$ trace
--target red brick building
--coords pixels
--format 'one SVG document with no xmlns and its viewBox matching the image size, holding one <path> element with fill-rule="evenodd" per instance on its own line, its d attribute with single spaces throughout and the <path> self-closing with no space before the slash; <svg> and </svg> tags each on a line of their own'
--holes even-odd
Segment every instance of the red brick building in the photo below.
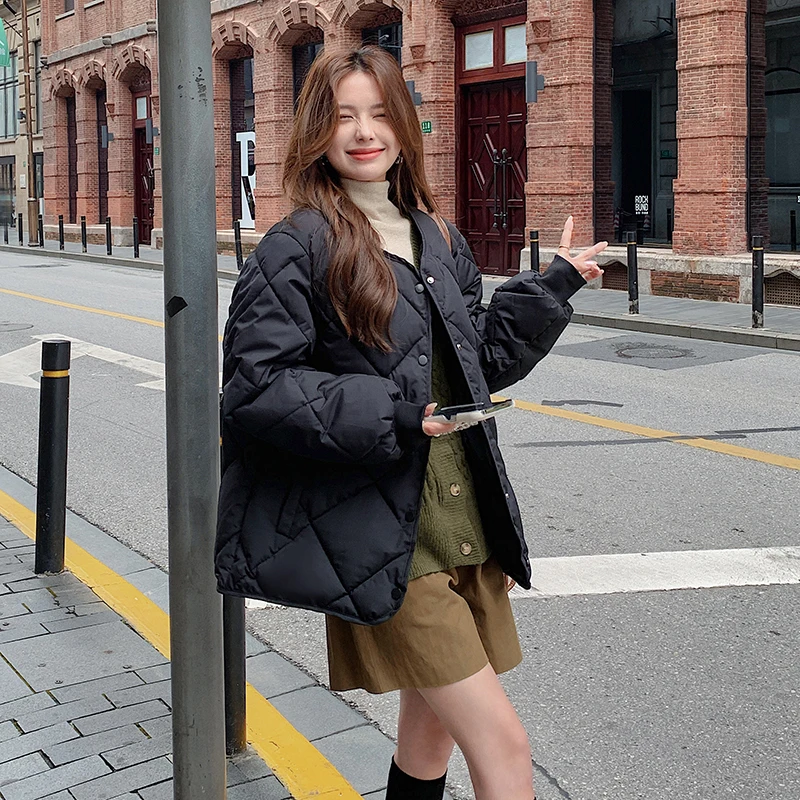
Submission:
<svg viewBox="0 0 800 800">
<path fill-rule="evenodd" d="M 211 0 L 217 147 L 217 219 L 222 241 L 236 219 L 258 236 L 287 211 L 280 189 L 281 167 L 299 85 L 320 47 L 341 49 L 376 40 L 395 54 L 416 94 L 431 179 L 445 212 L 467 233 L 483 269 L 501 274 L 517 271 L 529 228 L 540 229 L 543 246 L 555 244 L 566 215 L 575 214 L 577 243 L 618 239 L 633 229 L 644 243 L 645 291 L 743 299 L 748 293 L 746 252 L 750 235 L 761 234 L 773 249 L 789 249 L 797 239 L 795 213 L 800 197 L 800 0 L 531 0 L 519 3 L 485 0 Z M 157 29 L 155 0 L 43 0 L 45 203 L 48 225 L 60 214 L 75 225 L 82 214 L 95 226 L 110 215 L 121 238 L 137 215 L 142 240 L 157 242 L 161 225 Z M 535 61 L 546 82 L 535 103 L 526 103 L 526 62 Z M 800 265 L 787 255 L 779 268 L 790 295 L 800 283 Z"/>
</svg>

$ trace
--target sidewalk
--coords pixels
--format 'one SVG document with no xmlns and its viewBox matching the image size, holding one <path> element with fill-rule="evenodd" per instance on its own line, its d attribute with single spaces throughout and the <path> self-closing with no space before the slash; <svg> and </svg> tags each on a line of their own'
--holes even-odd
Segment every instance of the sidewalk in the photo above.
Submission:
<svg viewBox="0 0 800 800">
<path fill-rule="evenodd" d="M 69 572 L 51 576 L 33 575 L 34 545 L 30 538 L 36 489 L 0 467 L 0 799 L 5 800 L 172 800 L 170 668 L 167 659 L 135 629 L 144 629 L 136 613 L 120 615 L 96 595 L 116 583 L 139 595 L 139 605 L 152 602 L 166 613 L 168 609 L 168 576 L 147 560 L 69 511 L 67 515 L 68 561 L 88 585 Z M 287 800 L 291 798 L 383 798 L 393 743 L 359 713 L 269 647 L 247 635 L 248 739 L 254 747 L 228 761 L 228 800 Z M 288 776 L 287 784 L 301 789 L 286 789 L 277 775 Z M 87 577 L 96 558 L 95 577 Z M 261 757 L 271 757 L 274 772 Z"/>
<path fill-rule="evenodd" d="M 752 311 L 750 305 L 640 294 L 640 314 L 629 315 L 627 292 L 608 289 L 583 289 L 571 301 L 575 311 L 572 322 L 650 333 L 800 351 L 800 306 L 767 305 L 765 309 L 765 328 L 757 330 L 752 329 Z M 45 257 L 64 257 L 117 266 L 163 270 L 163 251 L 142 246 L 139 259 L 134 259 L 132 247 L 115 247 L 112 256 L 108 256 L 104 245 L 89 245 L 87 254 L 81 253 L 81 244 L 66 242 L 64 252 L 59 251 L 57 242 L 47 240 L 45 248 L 34 248 L 0 244 L 0 252 L 14 252 Z M 235 256 L 218 255 L 218 278 L 234 280 L 238 274 Z M 484 302 L 488 301 L 495 288 L 506 279 L 484 275 Z"/>
</svg>

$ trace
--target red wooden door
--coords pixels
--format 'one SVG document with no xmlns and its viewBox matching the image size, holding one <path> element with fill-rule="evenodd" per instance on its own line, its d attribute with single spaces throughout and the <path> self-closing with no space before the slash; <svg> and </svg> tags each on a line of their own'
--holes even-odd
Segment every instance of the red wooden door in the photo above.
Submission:
<svg viewBox="0 0 800 800">
<path fill-rule="evenodd" d="M 144 128 L 136 128 L 134 134 L 134 166 L 135 210 L 138 221 L 140 241 L 145 244 L 149 244 L 154 220 L 154 201 L 155 175 L 153 163 L 153 144 L 146 141 L 146 132 Z"/>
<path fill-rule="evenodd" d="M 524 80 L 511 80 L 462 86 L 461 111 L 461 147 L 458 216 L 463 231 L 483 272 L 504 275 L 516 273 L 519 268 L 519 254 L 525 243 L 525 199 L 524 188 L 527 176 L 527 155 L 525 133 L 527 105 L 526 107 Z"/>
</svg>

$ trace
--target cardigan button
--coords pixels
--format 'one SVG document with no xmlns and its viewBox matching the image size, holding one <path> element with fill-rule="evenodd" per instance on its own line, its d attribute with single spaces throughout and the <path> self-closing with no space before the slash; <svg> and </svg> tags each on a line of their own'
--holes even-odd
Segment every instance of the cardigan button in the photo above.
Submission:
<svg viewBox="0 0 800 800">
<path fill-rule="evenodd" d="M 424 285 L 421 283 L 419 283 L 415 285 L 415 289 L 416 293 L 423 293 L 424 291 Z"/>
<path fill-rule="evenodd" d="M 458 497 L 461 493 L 461 486 L 457 483 L 452 483 L 449 488 L 450 494 L 454 497 Z"/>
<path fill-rule="evenodd" d="M 396 587 L 392 590 L 391 595 L 394 600 L 399 600 L 403 595 L 403 593 L 401 589 Z"/>
<path fill-rule="evenodd" d="M 460 545 L 460 549 L 461 553 L 465 556 L 469 556 L 473 550 L 472 546 L 469 542 L 465 542 Z"/>
<path fill-rule="evenodd" d="M 462 349 L 462 347 L 461 343 L 457 343 L 456 346 L 457 349 L 460 350 Z"/>
<path fill-rule="evenodd" d="M 428 364 L 428 358 L 427 356 L 423 354 L 418 357 L 418 363 L 422 366 L 424 366 Z"/>
<path fill-rule="evenodd" d="M 426 280 L 428 284 L 432 284 L 436 281 L 435 280 L 433 276 L 428 276 L 426 279 Z"/>
</svg>

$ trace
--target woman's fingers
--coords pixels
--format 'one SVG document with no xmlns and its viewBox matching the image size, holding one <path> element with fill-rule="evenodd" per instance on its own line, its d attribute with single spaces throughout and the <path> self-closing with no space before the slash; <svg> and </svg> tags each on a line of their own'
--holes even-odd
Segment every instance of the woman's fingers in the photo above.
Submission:
<svg viewBox="0 0 800 800">
<path fill-rule="evenodd" d="M 604 250 L 608 246 L 608 242 L 604 241 L 596 244 L 580 253 L 575 260 L 587 260 L 592 258 Z"/>
<path fill-rule="evenodd" d="M 574 220 L 572 215 L 570 215 L 565 224 L 560 242 L 559 248 L 564 247 L 571 250 L 571 245 L 574 226 Z"/>
</svg>

